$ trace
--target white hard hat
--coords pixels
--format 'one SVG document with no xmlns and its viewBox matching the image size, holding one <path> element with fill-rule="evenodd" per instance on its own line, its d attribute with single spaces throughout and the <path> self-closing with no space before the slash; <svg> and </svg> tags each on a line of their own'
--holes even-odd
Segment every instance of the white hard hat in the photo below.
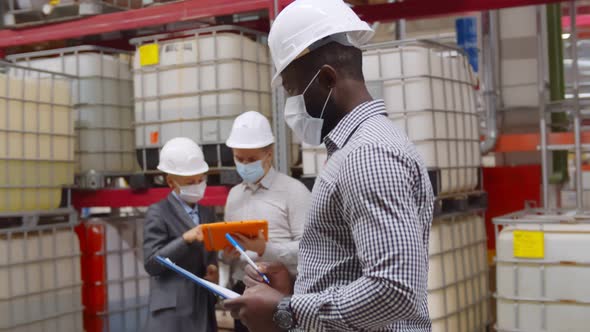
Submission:
<svg viewBox="0 0 590 332">
<path fill-rule="evenodd" d="M 345 33 L 349 43 L 353 46 L 360 47 L 371 39 L 374 33 L 370 26 L 359 18 L 343 0 L 295 0 L 279 13 L 271 27 L 268 39 L 268 43 L 276 71 L 272 81 L 272 86 L 276 87 L 283 83 L 280 75 L 286 67 L 299 57 L 307 53 L 311 45 L 329 36 Z"/>
<path fill-rule="evenodd" d="M 205 173 L 210 169 L 204 159 L 204 155 L 200 147 L 195 142 L 188 138 L 182 137 L 178 137 L 170 140 L 165 144 L 160 153 L 159 164 L 157 167 L 160 171 L 170 174 L 182 176 L 191 176 Z"/>
<path fill-rule="evenodd" d="M 262 148 L 274 143 L 274 138 L 269 121 L 266 117 L 259 113 L 254 111 L 249 111 L 242 114 L 235 119 L 230 135 L 226 142 L 226 145 L 231 148 L 248 149 L 253 149 Z"/>
</svg>

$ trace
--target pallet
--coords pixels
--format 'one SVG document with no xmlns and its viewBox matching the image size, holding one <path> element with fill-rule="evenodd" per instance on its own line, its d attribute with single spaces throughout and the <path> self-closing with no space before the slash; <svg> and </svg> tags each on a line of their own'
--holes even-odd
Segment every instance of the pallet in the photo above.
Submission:
<svg viewBox="0 0 590 332">
<path fill-rule="evenodd" d="M 128 183 L 133 175 L 133 173 L 128 172 L 99 172 L 91 170 L 85 173 L 75 175 L 75 188 L 95 190 L 106 188 L 116 187 L 116 181 L 120 178 L 124 178 Z"/>
<path fill-rule="evenodd" d="M 487 209 L 488 203 L 488 196 L 486 192 L 480 191 L 474 191 L 474 192 L 452 195 L 454 196 L 437 197 L 434 206 L 434 218 L 441 218 L 481 212 Z"/>
<path fill-rule="evenodd" d="M 38 211 L 8 212 L 0 213 L 0 234 L 4 233 L 23 232 L 33 230 L 50 229 L 57 226 L 64 227 L 68 226 L 69 227 L 76 225 L 78 222 L 77 212 L 72 208 L 60 208 L 55 210 Z"/>
<path fill-rule="evenodd" d="M 235 167 L 234 159 L 232 150 L 223 143 L 219 143 L 215 144 L 206 144 L 200 145 L 204 155 L 205 161 L 212 169 L 221 168 L 228 168 Z M 136 148 L 136 159 L 141 169 L 148 172 L 153 171 L 157 171 L 157 166 L 159 162 L 159 158 L 160 148 L 156 147 L 146 147 L 142 148 Z M 145 154 L 145 162 L 144 159 L 144 152 Z"/>
<path fill-rule="evenodd" d="M 153 171 L 151 172 L 130 174 L 130 175 L 124 177 L 129 184 L 130 187 L 134 190 L 142 190 L 157 187 L 166 187 L 167 185 L 164 179 L 165 173 L 157 171 Z M 235 186 L 243 181 L 235 169 L 218 169 L 212 168 L 207 174 L 207 186 Z M 93 189 L 102 189 L 100 188 L 90 188 Z"/>
<path fill-rule="evenodd" d="M 441 196 L 441 192 L 440 194 L 441 188 L 441 170 L 436 168 L 429 168 L 428 171 L 428 175 L 431 182 L 432 189 L 435 196 Z M 477 171 L 478 176 L 476 189 L 477 188 L 482 188 L 482 173 L 481 168 L 478 168 L 478 173 Z"/>
<path fill-rule="evenodd" d="M 128 9 L 141 8 L 141 1 L 137 0 L 132 0 L 130 8 L 127 0 L 110 0 L 108 1 L 102 1 L 75 3 L 67 3 L 55 6 L 51 14 L 45 15 L 41 9 L 16 9 L 11 11 L 6 4 L 5 14 L 3 18 L 4 28 L 21 28 L 25 27 L 59 22 L 77 19 L 82 17 L 115 12 Z"/>
<path fill-rule="evenodd" d="M 449 216 L 454 216 L 462 214 L 473 213 L 483 211 L 487 208 L 488 202 L 488 194 L 482 191 L 478 190 L 476 191 L 463 193 L 459 193 L 442 196 L 437 196 L 434 206 L 434 217 L 439 218 Z M 301 177 L 299 180 L 311 191 L 315 182 L 315 177 Z M 428 172 L 432 183 L 437 180 L 438 171 L 433 170 Z M 432 184 L 436 194 L 438 193 L 435 183 Z"/>
</svg>

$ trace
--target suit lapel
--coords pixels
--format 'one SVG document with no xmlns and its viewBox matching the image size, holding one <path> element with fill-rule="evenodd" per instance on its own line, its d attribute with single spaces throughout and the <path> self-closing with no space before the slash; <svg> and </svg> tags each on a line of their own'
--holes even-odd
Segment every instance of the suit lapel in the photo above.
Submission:
<svg viewBox="0 0 590 332">
<path fill-rule="evenodd" d="M 196 226 L 190 217 L 186 212 L 178 200 L 171 194 L 168 195 L 168 201 L 171 205 L 174 213 L 177 217 L 179 221 L 180 219 L 184 225 L 185 226 L 189 229 L 190 229 Z"/>
<path fill-rule="evenodd" d="M 211 214 L 209 210 L 200 205 L 199 206 L 199 211 L 198 209 L 199 215 L 199 219 L 201 224 L 209 223 L 212 222 Z"/>
</svg>

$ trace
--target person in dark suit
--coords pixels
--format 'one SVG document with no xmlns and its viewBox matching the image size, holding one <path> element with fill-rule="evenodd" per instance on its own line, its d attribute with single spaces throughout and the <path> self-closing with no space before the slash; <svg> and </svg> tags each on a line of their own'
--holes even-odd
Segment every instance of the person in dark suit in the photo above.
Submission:
<svg viewBox="0 0 590 332">
<path fill-rule="evenodd" d="M 158 169 L 166 174 L 166 181 L 173 190 L 165 199 L 149 207 L 146 216 L 143 247 L 145 268 L 150 277 L 149 313 L 144 331 L 151 332 L 202 332 L 217 332 L 217 325 L 215 315 L 215 306 L 216 298 L 207 290 L 161 265 L 155 260 L 156 255 L 168 258 L 178 265 L 198 276 L 217 283 L 218 279 L 216 252 L 207 252 L 202 243 L 203 237 L 200 224 L 214 222 L 214 212 L 196 203 L 204 196 L 208 168 L 201 150 L 198 145 L 188 138 L 174 138 L 165 144 L 160 154 Z"/>
</svg>

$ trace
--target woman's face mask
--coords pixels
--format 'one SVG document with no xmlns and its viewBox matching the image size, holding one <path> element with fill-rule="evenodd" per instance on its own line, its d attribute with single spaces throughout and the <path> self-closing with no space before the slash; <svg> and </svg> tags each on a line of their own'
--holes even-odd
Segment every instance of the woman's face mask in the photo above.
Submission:
<svg viewBox="0 0 590 332">
<path fill-rule="evenodd" d="M 310 145 L 317 146 L 321 145 L 322 142 L 321 133 L 324 121 L 323 118 L 323 114 L 333 89 L 331 89 L 323 105 L 319 118 L 312 117 L 307 111 L 304 98 L 304 95 L 314 81 L 318 76 L 321 70 L 318 70 L 312 79 L 307 85 L 302 94 L 293 96 L 287 98 L 285 106 L 285 120 L 288 125 L 303 142 Z"/>
</svg>

